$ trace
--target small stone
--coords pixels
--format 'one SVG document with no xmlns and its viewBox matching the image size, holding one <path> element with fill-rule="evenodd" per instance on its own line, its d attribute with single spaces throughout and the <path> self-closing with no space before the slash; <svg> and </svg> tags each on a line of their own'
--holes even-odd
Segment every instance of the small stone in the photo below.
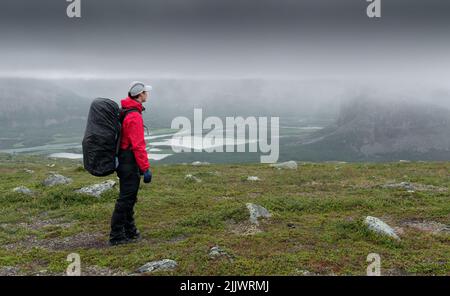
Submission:
<svg viewBox="0 0 450 296">
<path fill-rule="evenodd" d="M 35 173 L 34 172 L 34 170 L 26 169 L 24 169 L 24 172 L 31 174 Z"/>
<path fill-rule="evenodd" d="M 149 262 L 142 266 L 136 271 L 139 273 L 146 273 L 160 271 L 175 269 L 178 265 L 176 261 L 169 259 L 164 259 L 162 260 Z"/>
<path fill-rule="evenodd" d="M 213 259 L 216 258 L 223 256 L 228 256 L 227 252 L 226 252 L 223 250 L 218 246 L 215 246 L 211 248 L 209 253 L 209 257 Z"/>
<path fill-rule="evenodd" d="M 269 218 L 272 216 L 270 212 L 268 210 L 261 206 L 256 204 L 251 203 L 247 203 L 246 205 L 248 210 L 249 210 L 250 216 L 250 222 L 254 224 L 259 225 L 259 223 L 258 218 L 262 217 L 263 218 Z"/>
<path fill-rule="evenodd" d="M 72 182 L 72 180 L 71 178 L 63 177 L 65 176 L 58 174 L 54 173 L 49 176 L 43 181 L 43 185 L 47 186 L 62 185 L 68 184 Z"/>
<path fill-rule="evenodd" d="M 293 223 L 289 223 L 288 222 L 287 227 L 292 228 L 296 228 L 295 224 Z"/>
<path fill-rule="evenodd" d="M 302 276 L 315 276 L 318 275 L 314 273 L 307 270 L 304 270 L 298 269 L 297 268 L 296 273 Z"/>
<path fill-rule="evenodd" d="M 187 181 L 191 181 L 199 183 L 203 181 L 202 180 L 191 174 L 187 174 L 185 177 L 186 182 Z"/>
<path fill-rule="evenodd" d="M 89 186 L 84 187 L 75 191 L 75 192 L 79 193 L 86 194 L 96 197 L 100 197 L 103 193 L 113 188 L 116 184 L 116 182 L 112 180 L 107 180 L 107 181 Z"/>
<path fill-rule="evenodd" d="M 20 186 L 15 188 L 14 187 L 13 192 L 21 193 L 27 195 L 32 195 L 33 193 L 33 191 L 32 191 L 28 188 L 24 186 Z"/>
<path fill-rule="evenodd" d="M 298 167 L 297 163 L 294 161 L 289 161 L 285 162 L 272 164 L 269 166 L 279 169 L 292 169 L 296 170 Z"/>
<path fill-rule="evenodd" d="M 368 229 L 377 233 L 384 235 L 386 235 L 397 240 L 401 240 L 395 232 L 394 229 L 378 218 L 370 216 L 367 216 L 365 220 L 365 224 L 367 225 Z"/>
<path fill-rule="evenodd" d="M 260 181 L 259 177 L 255 176 L 248 176 L 247 181 Z"/>
</svg>

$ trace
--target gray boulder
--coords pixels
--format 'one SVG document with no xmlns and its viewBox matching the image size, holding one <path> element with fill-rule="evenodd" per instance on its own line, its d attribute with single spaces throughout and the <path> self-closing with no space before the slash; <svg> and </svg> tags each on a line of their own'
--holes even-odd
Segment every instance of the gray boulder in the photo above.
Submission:
<svg viewBox="0 0 450 296">
<path fill-rule="evenodd" d="M 249 210 L 250 216 L 250 222 L 253 224 L 259 225 L 258 217 L 259 218 L 269 218 L 272 216 L 270 212 L 268 210 L 261 206 L 256 204 L 251 203 L 247 203 L 246 205 L 248 210 Z"/>
<path fill-rule="evenodd" d="M 296 170 L 298 167 L 297 162 L 293 161 L 289 161 L 285 162 L 272 164 L 269 166 L 279 169 L 292 169 Z"/>
<path fill-rule="evenodd" d="M 72 182 L 72 179 L 59 174 L 54 173 L 49 176 L 43 181 L 43 185 L 46 186 L 63 185 L 68 184 Z"/>
<path fill-rule="evenodd" d="M 195 176 L 191 174 L 187 174 L 185 177 L 185 180 L 188 181 L 195 182 L 199 183 L 203 181 L 202 180 Z"/>
<path fill-rule="evenodd" d="M 215 246 L 211 248 L 209 253 L 209 257 L 213 259 L 216 258 L 223 256 L 228 256 L 228 254 L 218 246 Z"/>
<path fill-rule="evenodd" d="M 86 194 L 96 197 L 100 197 L 102 193 L 103 193 L 113 188 L 116 184 L 116 182 L 112 180 L 107 180 L 107 181 L 89 186 L 84 187 L 75 191 L 75 192 L 79 193 Z"/>
<path fill-rule="evenodd" d="M 379 234 L 388 236 L 397 240 L 401 240 L 395 232 L 394 229 L 378 218 L 370 216 L 366 216 L 365 223 L 369 230 L 370 230 Z"/>
<path fill-rule="evenodd" d="M 142 266 L 136 271 L 139 273 L 146 273 L 159 271 L 175 269 L 178 265 L 176 261 L 169 259 L 161 259 L 163 260 L 149 262 Z"/>
<path fill-rule="evenodd" d="M 28 188 L 24 186 L 20 186 L 15 188 L 14 187 L 13 192 L 15 192 L 27 195 L 32 195 L 33 193 L 33 191 L 32 191 Z"/>
</svg>

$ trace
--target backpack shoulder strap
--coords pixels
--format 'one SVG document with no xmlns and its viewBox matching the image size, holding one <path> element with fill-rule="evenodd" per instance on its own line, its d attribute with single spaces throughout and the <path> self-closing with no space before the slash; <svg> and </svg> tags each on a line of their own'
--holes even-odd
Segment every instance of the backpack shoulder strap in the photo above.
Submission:
<svg viewBox="0 0 450 296">
<path fill-rule="evenodd" d="M 116 157 L 119 153 L 121 140 L 122 138 L 122 125 L 125 118 L 129 113 L 138 112 L 139 112 L 139 110 L 135 108 L 131 108 L 127 109 L 121 109 L 120 112 L 119 116 L 120 128 L 118 140 L 116 144 Z"/>
<path fill-rule="evenodd" d="M 120 114 L 120 121 L 122 124 L 125 118 L 129 113 L 138 112 L 139 112 L 139 110 L 135 108 L 131 108 L 127 109 L 121 109 Z"/>
</svg>

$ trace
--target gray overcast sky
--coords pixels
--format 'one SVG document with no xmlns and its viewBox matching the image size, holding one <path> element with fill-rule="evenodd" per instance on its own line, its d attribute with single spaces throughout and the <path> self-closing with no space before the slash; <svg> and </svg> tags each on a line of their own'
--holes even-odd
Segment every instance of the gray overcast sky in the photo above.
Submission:
<svg viewBox="0 0 450 296">
<path fill-rule="evenodd" d="M 379 76 L 407 79 L 411 78 L 450 81 L 450 0 L 382 0 L 382 19 L 368 19 L 365 13 L 368 3 L 364 0 L 125 0 L 82 0 L 82 19 L 69 19 L 66 15 L 67 2 L 63 0 L 1 0 L 0 5 L 0 75 L 27 76 L 56 78 L 65 77 L 92 77 L 109 78 L 133 75 L 155 77 L 232 77 L 355 78 Z"/>
</svg>

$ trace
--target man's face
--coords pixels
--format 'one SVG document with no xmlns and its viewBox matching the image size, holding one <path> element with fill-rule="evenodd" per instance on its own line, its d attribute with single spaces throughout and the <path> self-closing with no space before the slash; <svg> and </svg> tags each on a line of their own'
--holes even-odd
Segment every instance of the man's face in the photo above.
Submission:
<svg viewBox="0 0 450 296">
<path fill-rule="evenodd" d="M 141 103 L 142 103 L 146 102 L 149 96 L 149 93 L 146 91 L 142 92 L 140 95 Z"/>
</svg>

